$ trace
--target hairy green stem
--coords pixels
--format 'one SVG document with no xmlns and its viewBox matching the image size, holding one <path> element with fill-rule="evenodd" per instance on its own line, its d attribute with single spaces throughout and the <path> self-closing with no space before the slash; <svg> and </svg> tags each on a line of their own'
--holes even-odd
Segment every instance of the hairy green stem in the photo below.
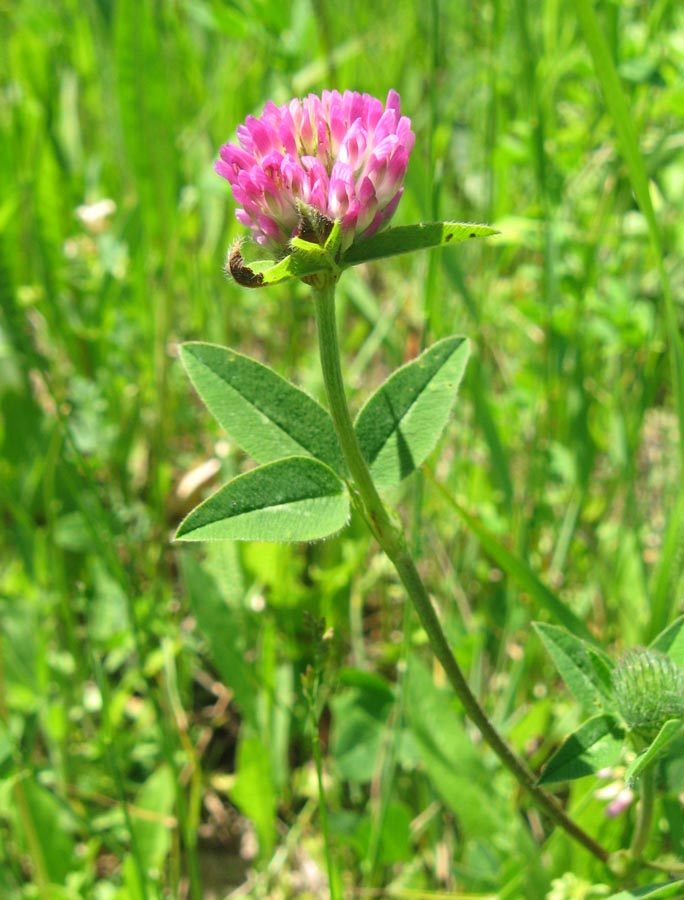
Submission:
<svg viewBox="0 0 684 900">
<path fill-rule="evenodd" d="M 435 655 L 442 666 L 467 715 L 502 762 L 554 822 L 602 862 L 607 863 L 610 854 L 568 816 L 555 798 L 537 785 L 534 774 L 497 731 L 468 685 L 467 681 L 450 648 L 423 581 L 407 548 L 402 529 L 392 519 L 378 493 L 357 441 L 348 407 L 343 383 L 335 315 L 334 293 L 336 278 L 320 279 L 313 287 L 314 291 L 320 356 L 325 386 L 331 415 L 356 494 L 355 499 L 379 544 L 392 562 L 414 606 Z"/>
</svg>

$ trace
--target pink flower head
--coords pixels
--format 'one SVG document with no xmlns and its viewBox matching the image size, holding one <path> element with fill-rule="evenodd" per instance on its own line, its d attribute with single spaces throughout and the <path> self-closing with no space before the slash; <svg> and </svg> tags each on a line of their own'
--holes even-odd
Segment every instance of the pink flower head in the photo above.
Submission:
<svg viewBox="0 0 684 900">
<path fill-rule="evenodd" d="M 300 229 L 302 207 L 308 207 L 328 220 L 339 220 L 342 228 L 342 246 L 344 250 L 356 240 L 368 237 L 385 225 L 394 213 L 403 192 L 403 182 L 415 138 L 408 117 L 401 116 L 399 95 L 390 89 L 385 106 L 376 98 L 350 91 L 324 91 L 321 97 L 313 95 L 278 107 L 269 101 L 260 118 L 249 116 L 237 130 L 238 144 L 225 144 L 215 165 L 216 171 L 230 182 L 237 208 L 237 220 L 252 229 L 256 241 L 276 256 L 283 255 L 289 241 Z"/>
</svg>

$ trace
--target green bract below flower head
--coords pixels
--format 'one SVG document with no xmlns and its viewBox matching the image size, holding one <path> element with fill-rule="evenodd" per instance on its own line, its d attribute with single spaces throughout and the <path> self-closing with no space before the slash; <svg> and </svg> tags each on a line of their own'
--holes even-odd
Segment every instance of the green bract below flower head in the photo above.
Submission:
<svg viewBox="0 0 684 900">
<path fill-rule="evenodd" d="M 237 130 L 238 144 L 228 143 L 222 147 L 215 168 L 230 183 L 237 206 L 236 219 L 251 228 L 256 241 L 276 259 L 286 254 L 293 236 L 323 244 L 334 221 L 341 225 L 341 251 L 348 249 L 356 240 L 368 238 L 387 224 L 396 209 L 403 192 L 404 179 L 415 138 L 408 118 L 401 115 L 399 94 L 390 89 L 385 105 L 375 97 L 350 91 L 324 91 L 320 98 L 314 95 L 279 106 L 269 101 L 259 119 L 250 115 Z"/>
<path fill-rule="evenodd" d="M 677 664 L 656 650 L 636 648 L 626 652 L 617 665 L 613 675 L 615 694 L 620 712 L 629 728 L 648 737 L 653 737 L 667 720 L 684 717 L 684 674 Z"/>
</svg>

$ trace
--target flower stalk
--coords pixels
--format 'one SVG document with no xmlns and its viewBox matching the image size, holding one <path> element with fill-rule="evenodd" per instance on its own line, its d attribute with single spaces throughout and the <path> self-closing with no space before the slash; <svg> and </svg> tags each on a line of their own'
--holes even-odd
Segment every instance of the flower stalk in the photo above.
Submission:
<svg viewBox="0 0 684 900">
<path fill-rule="evenodd" d="M 555 798 L 537 785 L 535 775 L 499 733 L 473 693 L 449 645 L 431 601 L 427 589 L 409 552 L 401 528 L 395 523 L 379 495 L 358 443 L 347 403 L 342 376 L 335 313 L 335 277 L 329 277 L 313 287 L 321 364 L 329 408 L 345 461 L 351 476 L 351 487 L 355 502 L 381 547 L 395 567 L 428 637 L 432 650 L 442 666 L 468 717 L 501 761 L 521 785 L 546 812 L 553 822 L 564 830 L 600 861 L 608 863 L 609 853 L 569 817 Z"/>
</svg>

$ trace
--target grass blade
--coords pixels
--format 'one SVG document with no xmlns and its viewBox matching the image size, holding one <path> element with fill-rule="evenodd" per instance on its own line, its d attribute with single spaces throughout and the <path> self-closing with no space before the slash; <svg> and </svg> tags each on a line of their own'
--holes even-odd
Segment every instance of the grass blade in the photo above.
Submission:
<svg viewBox="0 0 684 900">
<path fill-rule="evenodd" d="M 631 184 L 642 212 L 646 220 L 656 257 L 657 267 L 664 295 L 666 322 L 671 354 L 673 390 L 679 428 L 680 448 L 680 471 L 684 476 L 684 362 L 677 322 L 677 317 L 668 276 L 665 268 L 662 237 L 651 199 L 648 177 L 637 139 L 633 118 L 622 89 L 616 68 L 592 4 L 590 0 L 578 0 L 575 7 L 585 40 L 590 51 L 607 106 L 613 120 L 620 149 L 626 163 Z"/>
<path fill-rule="evenodd" d="M 538 605 L 548 610 L 555 620 L 576 636 L 595 645 L 596 641 L 582 620 L 564 604 L 559 597 L 543 584 L 525 561 L 513 554 L 498 541 L 476 518 L 472 516 L 444 489 L 438 485 L 449 502 L 468 527 L 477 537 L 484 549 L 505 572 L 516 581 L 520 588 L 528 592 Z"/>
</svg>

